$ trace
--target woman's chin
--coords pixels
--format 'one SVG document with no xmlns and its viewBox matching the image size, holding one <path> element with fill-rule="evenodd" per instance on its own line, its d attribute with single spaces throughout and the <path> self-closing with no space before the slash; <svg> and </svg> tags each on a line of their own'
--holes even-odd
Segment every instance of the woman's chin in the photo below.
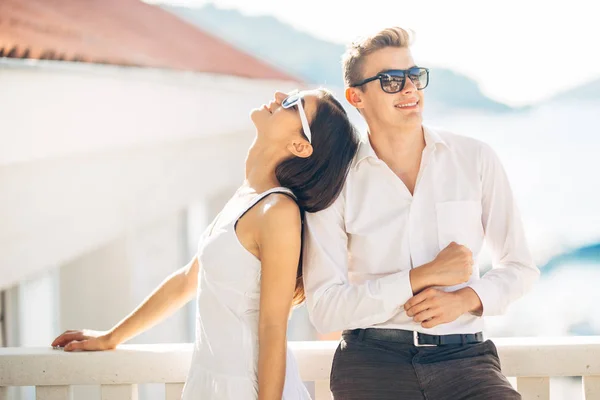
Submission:
<svg viewBox="0 0 600 400">
<path fill-rule="evenodd" d="M 259 109 L 254 109 L 250 111 L 249 116 L 253 124 L 256 126 L 256 118 L 259 111 Z"/>
<path fill-rule="evenodd" d="M 250 118 L 256 129 L 259 129 L 259 126 L 262 125 L 260 121 L 264 118 L 261 118 L 263 113 L 261 109 L 259 108 L 255 108 L 257 109 L 253 109 L 250 113 Z"/>
</svg>

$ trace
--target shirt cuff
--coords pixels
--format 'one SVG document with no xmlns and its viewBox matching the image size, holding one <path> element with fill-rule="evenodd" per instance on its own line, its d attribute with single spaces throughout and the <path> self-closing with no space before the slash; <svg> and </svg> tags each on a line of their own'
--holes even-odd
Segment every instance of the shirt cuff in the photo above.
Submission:
<svg viewBox="0 0 600 400">
<path fill-rule="evenodd" d="M 499 295 L 497 285 L 493 282 L 484 278 L 482 278 L 467 286 L 474 290 L 481 300 L 483 311 L 481 316 L 492 316 L 503 315 L 505 308 L 501 301 L 502 297 Z"/>
<path fill-rule="evenodd" d="M 404 304 L 413 296 L 412 287 L 410 281 L 410 275 L 408 271 L 397 272 L 379 279 L 379 283 L 381 292 L 381 298 L 383 302 L 385 310 L 389 310 L 392 314 L 390 317 L 396 314 L 398 310 L 403 309 Z"/>
</svg>

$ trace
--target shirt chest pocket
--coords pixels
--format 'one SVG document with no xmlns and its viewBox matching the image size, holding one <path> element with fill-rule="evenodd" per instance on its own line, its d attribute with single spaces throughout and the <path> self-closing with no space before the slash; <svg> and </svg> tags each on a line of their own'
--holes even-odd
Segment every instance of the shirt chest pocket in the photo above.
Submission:
<svg viewBox="0 0 600 400">
<path fill-rule="evenodd" d="M 470 249 L 474 256 L 479 253 L 483 244 L 484 236 L 484 232 L 482 224 L 482 210 L 480 201 L 450 201 L 437 203 L 436 204 L 437 226 L 439 247 L 442 250 L 453 241 Z"/>
</svg>

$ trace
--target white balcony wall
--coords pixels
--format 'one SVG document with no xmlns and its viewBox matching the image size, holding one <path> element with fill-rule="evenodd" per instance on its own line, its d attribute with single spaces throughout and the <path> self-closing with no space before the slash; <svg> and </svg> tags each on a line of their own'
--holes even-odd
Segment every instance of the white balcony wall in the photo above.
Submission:
<svg viewBox="0 0 600 400">
<path fill-rule="evenodd" d="M 241 182 L 246 151 L 253 138 L 254 128 L 248 116 L 251 109 L 269 101 L 276 89 L 289 90 L 298 85 L 292 82 L 265 81 L 234 77 L 159 70 L 45 62 L 28 63 L 20 60 L 2 60 L 0 64 L 0 225 L 0 288 L 6 288 L 50 268 L 70 262 L 142 226 L 147 226 L 184 210 L 188 205 L 227 191 Z"/>
</svg>

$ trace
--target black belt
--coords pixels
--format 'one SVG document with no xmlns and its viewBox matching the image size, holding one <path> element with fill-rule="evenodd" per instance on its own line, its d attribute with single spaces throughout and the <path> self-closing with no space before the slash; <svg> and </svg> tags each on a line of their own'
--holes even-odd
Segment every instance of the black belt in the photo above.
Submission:
<svg viewBox="0 0 600 400">
<path fill-rule="evenodd" d="M 482 332 L 478 332 L 473 334 L 461 334 L 433 335 L 420 333 L 412 331 L 397 329 L 386 329 L 369 328 L 365 329 L 361 329 L 347 330 L 343 331 L 343 335 L 355 336 L 361 338 L 412 344 L 417 347 L 430 346 L 457 345 L 462 345 L 475 343 L 479 343 L 484 341 Z"/>
</svg>

